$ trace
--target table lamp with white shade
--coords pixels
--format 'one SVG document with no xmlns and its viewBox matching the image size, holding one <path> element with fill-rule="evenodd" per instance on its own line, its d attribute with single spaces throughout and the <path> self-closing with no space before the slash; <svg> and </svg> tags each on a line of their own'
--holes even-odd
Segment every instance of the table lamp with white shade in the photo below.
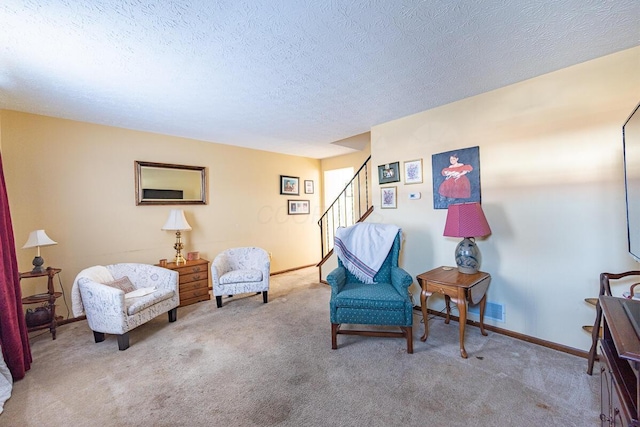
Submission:
<svg viewBox="0 0 640 427">
<path fill-rule="evenodd" d="M 166 222 L 162 228 L 164 230 L 176 231 L 176 242 L 174 246 L 176 253 L 175 264 L 184 264 L 186 261 L 182 254 L 182 250 L 184 246 L 181 240 L 181 232 L 183 231 L 192 229 L 186 219 L 182 209 L 172 209 Z"/>
<path fill-rule="evenodd" d="M 40 229 L 31 232 L 26 243 L 24 244 L 23 249 L 35 247 L 37 248 L 37 254 L 32 263 L 34 267 L 31 272 L 35 274 L 41 273 L 45 273 L 44 263 L 44 259 L 40 255 L 40 246 L 45 246 L 54 245 L 58 243 L 54 241 L 46 234 L 44 230 Z"/>
</svg>

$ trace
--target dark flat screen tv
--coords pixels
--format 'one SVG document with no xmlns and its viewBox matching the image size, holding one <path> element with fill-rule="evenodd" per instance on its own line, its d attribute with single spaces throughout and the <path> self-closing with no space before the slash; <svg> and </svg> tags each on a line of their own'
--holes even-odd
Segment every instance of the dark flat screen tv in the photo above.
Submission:
<svg viewBox="0 0 640 427">
<path fill-rule="evenodd" d="M 628 247 L 630 255 L 637 261 L 640 261 L 640 104 L 637 105 L 623 126 L 623 141 L 624 163 L 627 217 Z"/>
<path fill-rule="evenodd" d="M 143 189 L 143 199 L 174 199 L 183 200 L 183 190 L 151 189 Z"/>
</svg>

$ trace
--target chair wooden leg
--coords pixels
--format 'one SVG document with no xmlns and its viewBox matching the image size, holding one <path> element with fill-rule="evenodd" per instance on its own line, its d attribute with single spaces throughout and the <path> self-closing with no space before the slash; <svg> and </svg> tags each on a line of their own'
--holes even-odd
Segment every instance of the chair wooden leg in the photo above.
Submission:
<svg viewBox="0 0 640 427">
<path fill-rule="evenodd" d="M 413 354 L 413 342 L 412 327 L 410 326 L 408 327 L 403 327 L 402 329 L 406 336 L 407 342 L 407 353 L 409 354 Z"/>
<path fill-rule="evenodd" d="M 216 296 L 216 303 L 218 308 L 222 307 L 222 297 L 220 296 Z"/>
<path fill-rule="evenodd" d="M 129 334 L 128 332 L 124 334 L 122 334 L 117 336 L 118 346 L 120 351 L 123 351 L 129 348 Z"/>
<path fill-rule="evenodd" d="M 265 305 L 268 301 L 268 291 L 264 291 L 262 292 L 263 298 L 263 303 L 265 303 Z"/>
<path fill-rule="evenodd" d="M 332 349 L 337 349 L 337 336 L 339 328 L 339 324 L 332 323 L 331 325 L 332 345 Z"/>
<path fill-rule="evenodd" d="M 175 322 L 177 319 L 177 307 L 174 308 L 168 311 L 168 316 L 169 322 Z"/>
<path fill-rule="evenodd" d="M 100 332 L 93 331 L 93 332 L 95 343 L 103 342 L 105 339 L 105 334 Z"/>
</svg>

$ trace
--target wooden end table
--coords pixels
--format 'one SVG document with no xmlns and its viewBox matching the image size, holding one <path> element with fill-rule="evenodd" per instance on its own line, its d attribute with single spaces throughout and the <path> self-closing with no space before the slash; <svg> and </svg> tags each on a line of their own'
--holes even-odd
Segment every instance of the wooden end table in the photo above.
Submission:
<svg viewBox="0 0 640 427">
<path fill-rule="evenodd" d="M 56 275 L 62 271 L 58 268 L 48 267 L 43 272 L 27 272 L 19 273 L 20 280 L 42 277 L 47 277 L 47 292 L 40 294 L 33 295 L 22 298 L 22 304 L 45 304 L 50 314 L 50 319 L 46 323 L 29 326 L 27 328 L 28 332 L 49 328 L 53 340 L 56 340 L 56 329 L 59 321 L 62 320 L 62 316 L 56 316 L 55 311 L 55 300 L 63 294 L 54 290 L 54 284 L 53 280 Z"/>
<path fill-rule="evenodd" d="M 179 295 L 180 303 L 179 308 L 202 301 L 210 300 L 209 285 L 209 261 L 201 258 L 197 260 L 188 260 L 184 263 L 177 264 L 174 262 L 170 262 L 163 265 L 157 264 L 155 265 L 178 272 L 179 276 Z"/>
<path fill-rule="evenodd" d="M 483 322 L 486 303 L 486 292 L 492 277 L 487 272 L 480 272 L 473 274 L 464 274 L 459 272 L 457 268 L 443 266 L 418 275 L 417 280 L 422 289 L 420 299 L 425 328 L 424 335 L 420 338 L 423 342 L 427 340 L 428 334 L 427 300 L 434 292 L 444 295 L 446 303 L 446 316 L 445 323 L 448 324 L 450 320 L 450 300 L 457 304 L 459 312 L 459 323 L 460 353 L 462 358 L 468 358 L 467 353 L 464 347 L 464 337 L 467 318 L 467 303 L 480 304 L 480 317 L 479 322 L 482 335 L 487 336 Z"/>
</svg>

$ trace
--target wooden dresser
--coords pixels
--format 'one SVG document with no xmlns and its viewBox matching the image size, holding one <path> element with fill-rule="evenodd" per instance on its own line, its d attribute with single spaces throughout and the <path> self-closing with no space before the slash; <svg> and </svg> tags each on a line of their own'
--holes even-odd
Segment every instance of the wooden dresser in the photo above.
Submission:
<svg viewBox="0 0 640 427">
<path fill-rule="evenodd" d="M 179 285 L 180 307 L 186 306 L 195 303 L 211 299 L 209 291 L 209 261 L 205 259 L 200 259 L 178 264 L 174 262 L 168 263 L 163 267 L 172 270 L 177 271 L 179 275 Z"/>
<path fill-rule="evenodd" d="M 640 407 L 639 402 L 640 378 L 639 374 L 640 360 L 640 338 L 636 328 L 640 329 L 637 319 L 640 319 L 640 301 L 600 295 L 599 300 L 604 317 L 603 336 L 599 343 L 601 355 L 600 359 L 601 371 L 601 426 L 639 426 Z"/>
</svg>

